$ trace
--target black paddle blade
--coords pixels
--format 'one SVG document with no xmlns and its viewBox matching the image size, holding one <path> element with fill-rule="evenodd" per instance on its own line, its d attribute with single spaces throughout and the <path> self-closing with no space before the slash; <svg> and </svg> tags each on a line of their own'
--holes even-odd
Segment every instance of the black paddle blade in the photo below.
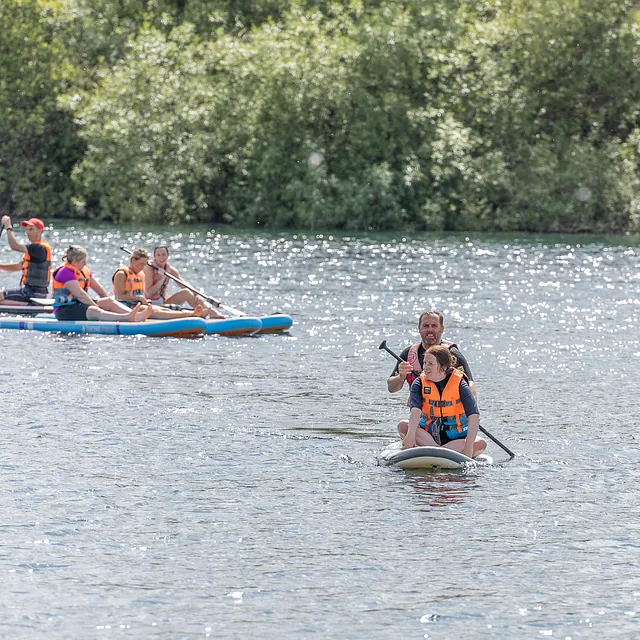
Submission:
<svg viewBox="0 0 640 640">
<path fill-rule="evenodd" d="M 385 340 L 383 340 L 380 345 L 379 347 L 379 351 L 380 350 L 386 349 L 387 341 Z"/>
</svg>

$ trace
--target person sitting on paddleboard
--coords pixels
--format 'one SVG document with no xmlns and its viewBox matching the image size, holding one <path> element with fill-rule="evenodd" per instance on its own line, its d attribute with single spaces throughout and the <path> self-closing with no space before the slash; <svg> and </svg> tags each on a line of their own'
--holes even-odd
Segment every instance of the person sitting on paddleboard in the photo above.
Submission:
<svg viewBox="0 0 640 640">
<path fill-rule="evenodd" d="M 422 374 L 412 382 L 410 394 L 410 416 L 406 429 L 398 427 L 405 449 L 417 446 L 442 446 L 459 452 L 471 458 L 477 456 L 486 449 L 486 440 L 477 437 L 479 426 L 479 414 L 476 401 L 468 385 L 463 372 L 456 368 L 457 360 L 445 345 L 433 345 L 425 351 Z"/>
<path fill-rule="evenodd" d="M 107 292 L 86 266 L 88 252 L 84 248 L 77 246 L 69 246 L 65 254 L 63 264 L 54 269 L 52 279 L 54 303 L 54 313 L 59 321 L 80 321 L 89 320 L 129 322 L 143 322 L 150 316 L 152 311 L 150 307 L 138 304 L 132 309 L 108 297 Z M 88 292 L 91 288 L 101 297 L 97 300 L 93 300 Z"/>
<path fill-rule="evenodd" d="M 144 268 L 149 259 L 149 255 L 144 249 L 138 248 L 131 253 L 129 266 L 120 266 L 112 275 L 113 290 L 116 298 L 119 302 L 131 307 L 139 303 L 149 304 L 152 310 L 151 319 L 171 319 L 195 316 L 201 317 L 206 315 L 206 311 L 201 305 L 197 305 L 193 310 L 170 310 L 151 304 L 145 294 L 146 290 Z"/>
<path fill-rule="evenodd" d="M 416 376 L 416 372 L 422 372 L 424 352 L 432 345 L 445 345 L 457 359 L 457 367 L 465 373 L 472 393 L 477 397 L 475 384 L 467 361 L 455 343 L 442 339 L 442 334 L 444 330 L 444 324 L 443 313 L 436 311 L 425 311 L 420 316 L 418 322 L 418 329 L 421 340 L 403 350 L 399 356 L 404 362 L 397 363 L 387 381 L 388 391 L 392 393 L 398 392 L 403 388 L 405 379 L 410 387 Z M 398 428 L 406 431 L 407 421 L 403 420 L 398 424 Z"/>
<path fill-rule="evenodd" d="M 146 296 L 152 303 L 176 305 L 186 303 L 194 308 L 199 305 L 204 308 L 208 317 L 215 318 L 224 318 L 224 316 L 214 309 L 200 296 L 184 287 L 175 293 L 167 296 L 167 290 L 171 280 L 169 276 L 180 279 L 180 275 L 177 269 L 168 263 L 169 253 L 169 248 L 163 245 L 154 248 L 152 263 L 145 265 L 144 269 L 146 288 Z"/>
<path fill-rule="evenodd" d="M 0 291 L 0 305 L 12 305 L 25 306 L 31 304 L 31 298 L 47 298 L 51 264 L 51 246 L 41 238 L 44 230 L 44 224 L 40 219 L 32 218 L 20 224 L 26 228 L 26 235 L 29 243 L 25 245 L 18 242 L 14 234 L 11 218 L 5 215 L 0 220 L 4 231 L 6 230 L 9 246 L 13 250 L 23 253 L 23 258 L 21 262 L 8 264 L 0 264 L 0 270 L 11 272 L 22 271 L 22 275 L 19 288 Z"/>
</svg>

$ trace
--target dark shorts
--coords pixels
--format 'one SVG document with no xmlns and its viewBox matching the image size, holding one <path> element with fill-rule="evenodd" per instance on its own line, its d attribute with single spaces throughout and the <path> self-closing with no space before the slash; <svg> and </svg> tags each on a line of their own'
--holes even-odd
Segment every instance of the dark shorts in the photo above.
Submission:
<svg viewBox="0 0 640 640">
<path fill-rule="evenodd" d="M 47 298 L 48 294 L 47 289 L 35 289 L 29 286 L 26 286 L 21 288 L 4 290 L 3 292 L 5 300 L 24 302 L 29 303 L 31 298 Z"/>
<path fill-rule="evenodd" d="M 70 305 L 66 305 L 58 307 L 55 310 L 56 319 L 62 321 L 86 321 L 87 317 L 86 313 L 89 305 L 77 302 L 77 303 Z"/>
<path fill-rule="evenodd" d="M 117 301 L 132 309 L 136 307 L 139 303 L 137 300 L 122 300 L 118 299 Z"/>
</svg>

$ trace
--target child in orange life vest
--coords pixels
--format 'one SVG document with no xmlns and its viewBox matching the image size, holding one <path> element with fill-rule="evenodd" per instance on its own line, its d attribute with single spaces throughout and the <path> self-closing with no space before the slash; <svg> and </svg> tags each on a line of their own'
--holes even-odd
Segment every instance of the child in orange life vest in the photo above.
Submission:
<svg viewBox="0 0 640 640">
<path fill-rule="evenodd" d="M 411 448 L 417 446 L 441 446 L 458 451 L 469 457 L 475 457 L 484 451 L 487 442 L 477 437 L 479 426 L 479 414 L 476 401 L 465 379 L 464 374 L 455 368 L 456 360 L 447 347 L 435 344 L 427 349 L 424 356 L 423 373 L 411 385 L 409 422 L 405 432 L 399 425 L 400 434 L 403 438 L 403 448 Z"/>
</svg>

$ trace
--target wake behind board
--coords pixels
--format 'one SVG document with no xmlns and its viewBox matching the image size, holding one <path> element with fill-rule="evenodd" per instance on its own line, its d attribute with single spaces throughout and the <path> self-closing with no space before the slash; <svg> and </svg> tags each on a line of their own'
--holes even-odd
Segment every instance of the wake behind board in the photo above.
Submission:
<svg viewBox="0 0 640 640">
<path fill-rule="evenodd" d="M 401 440 L 389 445 L 383 450 L 378 458 L 379 465 L 392 466 L 404 469 L 432 469 L 436 468 L 452 470 L 474 467 L 480 464 L 491 464 L 492 460 L 489 456 L 482 454 L 474 459 L 468 457 L 463 454 L 444 447 L 422 446 L 403 450 Z"/>
</svg>

